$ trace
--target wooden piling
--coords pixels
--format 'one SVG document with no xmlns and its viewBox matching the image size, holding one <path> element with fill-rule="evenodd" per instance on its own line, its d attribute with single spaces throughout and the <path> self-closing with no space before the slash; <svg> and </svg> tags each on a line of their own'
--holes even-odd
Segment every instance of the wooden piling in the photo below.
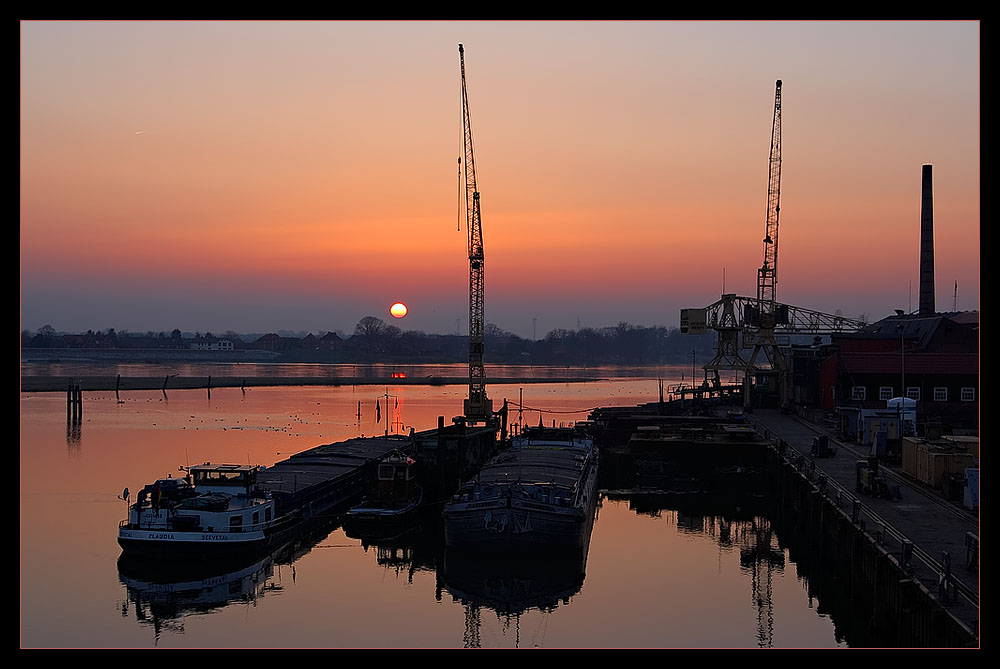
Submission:
<svg viewBox="0 0 1000 669">
<path fill-rule="evenodd" d="M 82 385 L 78 382 L 69 381 L 67 391 L 67 421 L 78 422 L 82 419 Z"/>
</svg>

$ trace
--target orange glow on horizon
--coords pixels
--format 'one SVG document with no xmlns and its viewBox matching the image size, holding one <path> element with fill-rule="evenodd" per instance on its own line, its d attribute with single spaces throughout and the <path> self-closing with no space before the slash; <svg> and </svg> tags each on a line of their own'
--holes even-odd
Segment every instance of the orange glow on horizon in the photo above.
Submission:
<svg viewBox="0 0 1000 669">
<path fill-rule="evenodd" d="M 854 302 L 869 301 L 881 312 L 906 303 L 919 268 L 920 167 L 934 163 L 935 250 L 939 303 L 948 304 L 957 280 L 961 308 L 978 307 L 980 278 L 980 42 L 977 22 L 322 22 L 21 22 L 19 237 L 23 327 L 32 330 L 73 310 L 119 319 L 117 327 L 160 328 L 224 329 L 253 318 L 259 327 L 313 327 L 322 312 L 348 332 L 360 316 L 384 312 L 386 295 L 414 304 L 406 326 L 455 330 L 468 305 L 468 254 L 462 179 L 455 171 L 461 143 L 457 33 L 468 49 L 468 77 L 484 241 L 487 320 L 504 300 L 531 314 L 567 309 L 559 327 L 645 317 L 624 303 L 709 303 L 724 291 L 754 295 L 765 221 L 774 80 L 784 80 L 778 297 L 810 309 L 813 296 L 828 294 L 849 313 Z M 73 322 L 51 324 L 72 330 L 112 324 Z M 768 47 L 777 31 L 785 36 L 780 55 Z M 185 305 L 200 301 L 209 306 L 196 314 Z M 936 88 L 925 86 L 927 71 L 936 72 Z"/>
</svg>

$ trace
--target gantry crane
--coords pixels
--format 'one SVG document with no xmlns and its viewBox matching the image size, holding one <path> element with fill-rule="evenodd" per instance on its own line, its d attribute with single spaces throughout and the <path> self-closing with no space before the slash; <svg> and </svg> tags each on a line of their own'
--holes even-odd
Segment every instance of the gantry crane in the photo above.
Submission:
<svg viewBox="0 0 1000 669">
<path fill-rule="evenodd" d="M 764 260 L 757 273 L 757 294 L 755 298 L 725 294 L 716 302 L 703 309 L 684 309 L 681 313 L 680 329 L 682 333 L 701 334 L 709 328 L 718 331 L 718 343 L 715 357 L 703 367 L 707 385 L 709 373 L 713 373 L 715 387 L 720 385 L 719 370 L 742 371 L 744 404 L 750 405 L 750 383 L 757 369 L 755 362 L 762 351 L 770 365 L 770 371 L 776 374 L 780 407 L 787 408 L 790 402 L 790 382 L 788 366 L 778 347 L 775 337 L 776 330 L 788 334 L 826 334 L 855 331 L 865 326 L 865 322 L 779 303 L 776 297 L 778 246 L 778 220 L 780 208 L 781 144 L 781 80 L 776 80 L 770 155 L 766 226 L 763 242 Z M 748 359 L 742 358 L 741 349 L 753 349 Z"/>
<path fill-rule="evenodd" d="M 459 44 L 461 75 L 462 112 L 466 216 L 468 240 L 469 268 L 469 395 L 464 404 L 464 414 L 467 420 L 472 422 L 489 421 L 493 417 L 492 402 L 486 395 L 483 358 L 484 352 L 484 253 L 481 222 L 480 197 L 476 180 L 471 123 L 466 82 L 463 44 Z"/>
</svg>

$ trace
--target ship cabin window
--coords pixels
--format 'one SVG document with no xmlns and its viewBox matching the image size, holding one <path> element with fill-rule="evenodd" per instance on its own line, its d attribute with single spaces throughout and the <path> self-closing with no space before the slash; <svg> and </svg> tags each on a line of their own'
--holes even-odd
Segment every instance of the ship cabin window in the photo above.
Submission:
<svg viewBox="0 0 1000 669">
<path fill-rule="evenodd" d="M 231 472 L 219 471 L 211 469 L 197 469 L 193 471 L 195 485 L 246 485 L 246 472 Z"/>
<path fill-rule="evenodd" d="M 265 508 L 265 517 L 264 515 L 265 523 L 270 522 L 272 515 L 272 510 L 270 506 L 269 506 Z"/>
<path fill-rule="evenodd" d="M 230 517 L 230 528 L 229 528 L 231 532 L 240 532 L 242 529 L 243 519 L 242 515 L 235 515 Z"/>
<path fill-rule="evenodd" d="M 256 526 L 259 522 L 259 518 L 260 516 L 259 511 L 255 511 L 252 515 L 252 524 Z"/>
<path fill-rule="evenodd" d="M 192 470 L 195 485 L 232 486 L 246 486 L 249 481 L 248 477 L 249 471 Z"/>
</svg>

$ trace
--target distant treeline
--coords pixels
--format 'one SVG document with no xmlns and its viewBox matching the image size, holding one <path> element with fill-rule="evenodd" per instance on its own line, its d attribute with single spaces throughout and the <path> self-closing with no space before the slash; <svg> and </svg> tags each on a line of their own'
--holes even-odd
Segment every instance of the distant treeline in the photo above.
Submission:
<svg viewBox="0 0 1000 669">
<path fill-rule="evenodd" d="M 460 362 L 468 359 L 468 336 L 429 334 L 420 331 L 404 331 L 373 316 L 360 319 L 350 337 L 336 332 L 307 333 L 302 336 L 283 336 L 276 333 L 249 335 L 228 331 L 221 335 L 197 332 L 193 336 L 176 329 L 170 332 L 132 332 L 110 328 L 102 331 L 89 330 L 84 333 L 58 333 L 48 324 L 34 333 L 25 329 L 21 334 L 21 348 L 67 349 L 75 348 L 154 350 L 160 349 L 214 351 L 270 351 L 279 353 L 282 360 L 304 362 Z M 611 327 L 573 330 L 555 329 L 536 342 L 520 337 L 489 322 L 485 329 L 486 358 L 491 363 L 571 364 L 641 364 L 686 363 L 695 358 L 702 364 L 714 354 L 715 334 L 682 335 L 676 327 L 647 327 L 621 322 Z"/>
</svg>

